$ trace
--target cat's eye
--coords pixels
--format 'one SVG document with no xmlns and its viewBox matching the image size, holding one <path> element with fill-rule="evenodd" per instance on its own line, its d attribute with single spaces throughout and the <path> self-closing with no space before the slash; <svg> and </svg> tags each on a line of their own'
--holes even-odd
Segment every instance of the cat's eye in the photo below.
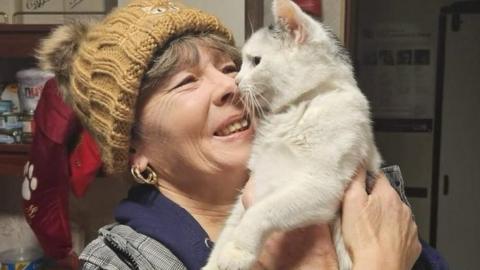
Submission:
<svg viewBox="0 0 480 270">
<path fill-rule="evenodd" d="M 255 66 L 259 65 L 261 61 L 261 57 L 257 56 L 255 57 L 253 57 L 253 62 L 254 66 Z"/>
</svg>

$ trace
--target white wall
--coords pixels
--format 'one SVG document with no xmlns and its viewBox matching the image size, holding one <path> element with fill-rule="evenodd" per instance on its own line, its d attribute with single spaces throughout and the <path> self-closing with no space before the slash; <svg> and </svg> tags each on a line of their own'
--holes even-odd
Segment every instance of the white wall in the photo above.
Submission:
<svg viewBox="0 0 480 270">
<path fill-rule="evenodd" d="M 244 44 L 245 30 L 245 20 L 244 16 L 245 10 L 245 1 L 241 0 L 177 0 L 188 5 L 205 11 L 218 17 L 233 34 L 236 42 L 237 46 L 241 46 Z M 131 0 L 118 0 L 118 6 L 124 5 Z"/>
<path fill-rule="evenodd" d="M 216 16 L 224 23 L 227 28 L 233 32 L 237 46 L 241 46 L 244 44 L 245 30 L 245 1 L 241 0 L 181 0 L 186 4 L 200 9 L 210 13 Z"/>
<path fill-rule="evenodd" d="M 340 40 L 344 42 L 344 32 L 345 0 L 323 0 L 322 4 L 323 22 L 330 27 Z M 268 25 L 273 22 L 273 18 L 271 8 L 273 0 L 264 0 L 264 25 Z"/>
<path fill-rule="evenodd" d="M 122 6 L 129 2 L 131 0 L 117 0 L 118 2 L 118 6 Z"/>
</svg>

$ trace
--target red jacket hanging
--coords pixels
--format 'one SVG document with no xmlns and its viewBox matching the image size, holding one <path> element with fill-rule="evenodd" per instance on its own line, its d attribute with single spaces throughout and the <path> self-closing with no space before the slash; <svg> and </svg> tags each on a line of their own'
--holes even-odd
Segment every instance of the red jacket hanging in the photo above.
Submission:
<svg viewBox="0 0 480 270">
<path fill-rule="evenodd" d="M 63 259 L 69 257 L 72 253 L 72 245 L 68 209 L 69 183 L 71 178 L 71 183 L 76 195 L 82 195 L 95 176 L 95 172 L 101 165 L 96 145 L 81 126 L 70 107 L 66 105 L 59 94 L 56 82 L 53 78 L 46 83 L 34 115 L 34 119 L 36 128 L 31 149 L 29 162 L 25 165 L 22 193 L 25 217 L 36 235 L 46 255 L 54 259 Z M 80 139 L 80 141 L 74 149 L 73 154 L 68 148 Z M 86 171 L 83 166 L 71 166 L 71 164 L 88 164 Z"/>
</svg>

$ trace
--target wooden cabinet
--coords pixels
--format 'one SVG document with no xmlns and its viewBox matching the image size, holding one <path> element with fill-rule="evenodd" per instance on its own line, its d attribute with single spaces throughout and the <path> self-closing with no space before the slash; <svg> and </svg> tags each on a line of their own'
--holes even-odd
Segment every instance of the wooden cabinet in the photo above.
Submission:
<svg viewBox="0 0 480 270">
<path fill-rule="evenodd" d="M 33 56 L 34 49 L 37 45 L 39 40 L 44 37 L 49 33 L 53 26 L 54 25 L 30 25 L 8 24 L 0 24 L 0 58 L 16 58 L 29 57 Z"/>
<path fill-rule="evenodd" d="M 23 168 L 28 158 L 28 154 L 30 150 L 30 145 L 26 144 L 0 144 L 0 176 L 12 175 L 13 176 L 19 176 L 23 173 Z"/>
<path fill-rule="evenodd" d="M 15 61 L 33 57 L 35 49 L 40 39 L 46 36 L 55 25 L 26 25 L 4 24 L 0 24 L 0 61 L 7 61 L 6 68 L 18 68 L 18 66 L 13 63 Z M 21 175 L 24 165 L 28 158 L 28 154 L 30 149 L 30 145 L 24 144 L 14 144 L 12 145 L 0 144 L 0 176 L 13 175 Z M 10 70 L 6 71 L 2 70 L 0 76 L 1 81 L 12 78 L 4 78 L 5 73 L 14 74 L 17 70 Z"/>
</svg>

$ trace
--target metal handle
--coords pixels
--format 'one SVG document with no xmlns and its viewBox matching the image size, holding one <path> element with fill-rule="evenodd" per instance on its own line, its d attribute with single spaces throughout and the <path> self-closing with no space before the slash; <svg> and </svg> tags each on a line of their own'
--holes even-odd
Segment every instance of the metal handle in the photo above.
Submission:
<svg viewBox="0 0 480 270">
<path fill-rule="evenodd" d="M 443 191 L 443 195 L 448 195 L 449 191 L 449 177 L 448 175 L 444 175 L 443 178 L 444 178 Z"/>
</svg>

